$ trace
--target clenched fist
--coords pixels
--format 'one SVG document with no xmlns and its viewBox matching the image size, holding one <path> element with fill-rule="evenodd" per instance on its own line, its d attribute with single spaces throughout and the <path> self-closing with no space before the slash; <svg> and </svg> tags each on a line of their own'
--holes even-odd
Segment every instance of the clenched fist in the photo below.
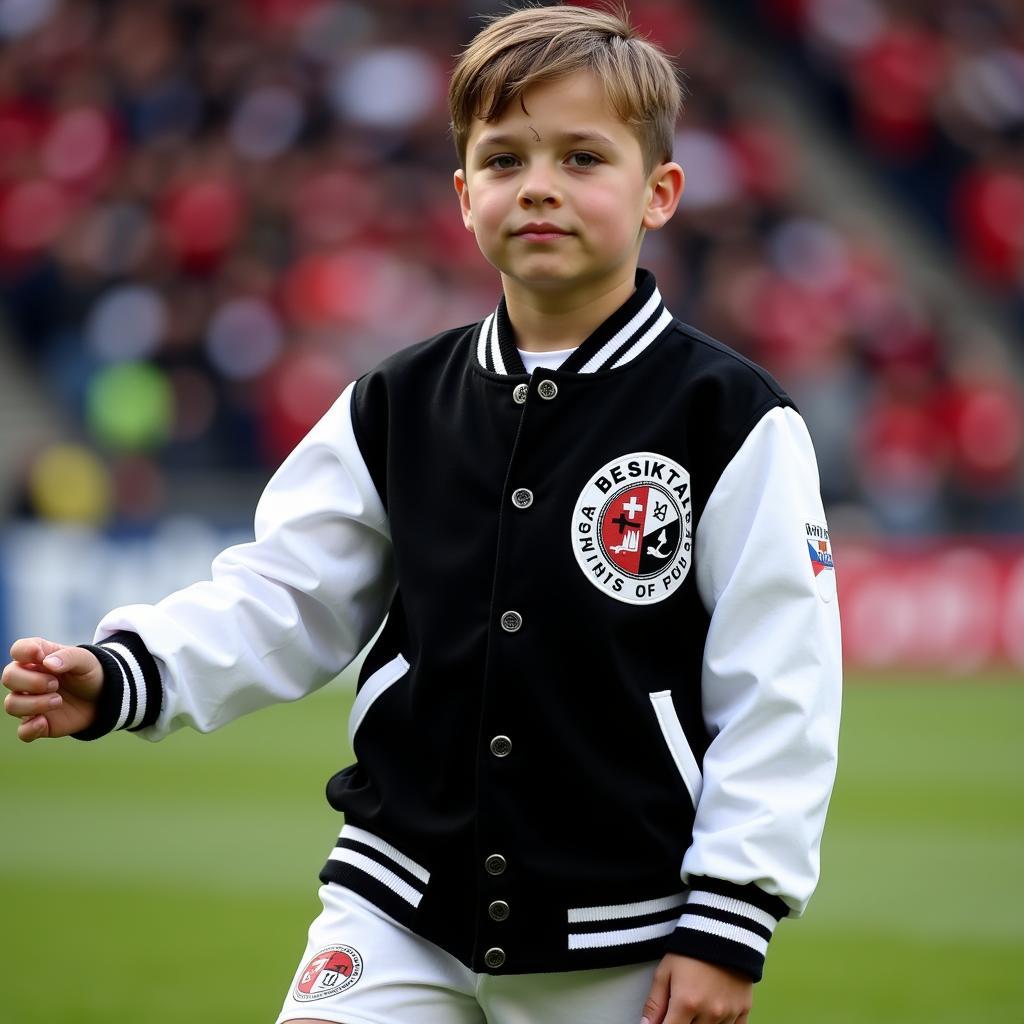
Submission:
<svg viewBox="0 0 1024 1024">
<path fill-rule="evenodd" d="M 3 686 L 10 691 L 3 702 L 6 713 L 22 720 L 16 733 L 24 743 L 45 737 L 54 738 L 70 735 L 87 728 L 96 717 L 96 704 L 103 682 L 102 666 L 94 654 L 82 648 L 62 645 L 39 637 L 18 639 L 10 649 L 11 662 L 6 665 L 2 674 Z"/>
</svg>

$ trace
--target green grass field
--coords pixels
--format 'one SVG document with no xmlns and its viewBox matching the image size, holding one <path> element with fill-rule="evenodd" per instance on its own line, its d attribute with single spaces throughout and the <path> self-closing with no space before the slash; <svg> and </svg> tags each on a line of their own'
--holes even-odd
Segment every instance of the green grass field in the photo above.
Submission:
<svg viewBox="0 0 1024 1024">
<path fill-rule="evenodd" d="M 323 800 L 323 782 L 349 755 L 344 733 L 351 691 L 336 684 L 303 703 L 269 709 L 211 736 L 178 734 L 155 746 L 124 735 L 97 743 L 17 743 L 12 722 L 0 737 L 2 906 L 0 941 L 0 1020 L 6 1024 L 136 1024 L 272 1022 L 316 908 L 316 875 L 341 824 Z M 904 678 L 851 681 L 847 687 L 840 775 L 823 850 L 823 879 L 805 920 L 780 926 L 755 1001 L 754 1024 L 1021 1024 L 1024 1020 L 1024 770 L 1020 735 L 1024 721 L 1024 686 L 1019 676 L 940 684 Z"/>
</svg>

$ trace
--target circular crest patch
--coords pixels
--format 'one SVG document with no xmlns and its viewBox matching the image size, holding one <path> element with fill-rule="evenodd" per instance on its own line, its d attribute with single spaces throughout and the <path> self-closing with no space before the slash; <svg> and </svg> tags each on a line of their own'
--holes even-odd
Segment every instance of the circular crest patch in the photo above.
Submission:
<svg viewBox="0 0 1024 1024">
<path fill-rule="evenodd" d="M 293 997 L 300 1002 L 311 1001 L 336 994 L 352 987 L 360 978 L 362 971 L 362 960 L 358 951 L 346 945 L 333 945 L 322 949 L 309 961 L 300 974 L 293 990 Z"/>
<path fill-rule="evenodd" d="M 650 452 L 627 454 L 608 463 L 595 473 L 581 493 L 575 507 L 572 524 L 572 546 L 581 569 L 593 585 L 619 601 L 639 605 L 660 602 L 676 591 L 688 574 L 691 563 L 691 532 L 692 514 L 689 473 L 675 461 Z"/>
</svg>

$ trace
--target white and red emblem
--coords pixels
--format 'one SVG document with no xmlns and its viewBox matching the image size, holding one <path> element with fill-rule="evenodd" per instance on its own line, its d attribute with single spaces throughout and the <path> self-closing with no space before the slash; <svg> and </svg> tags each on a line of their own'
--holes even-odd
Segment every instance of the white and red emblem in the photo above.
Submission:
<svg viewBox="0 0 1024 1024">
<path fill-rule="evenodd" d="M 648 604 L 666 599 L 683 583 L 691 564 L 691 531 L 692 515 L 689 473 L 675 461 L 650 452 L 627 454 L 603 466 L 584 487 L 574 509 L 572 528 L 573 549 L 580 567 L 592 584 L 616 599 L 630 604 Z"/>
<path fill-rule="evenodd" d="M 298 1001 L 311 1001 L 336 994 L 354 986 L 362 973 L 362 960 L 358 951 L 348 945 L 333 945 L 322 949 L 305 965 L 293 989 L 293 997 Z"/>
</svg>

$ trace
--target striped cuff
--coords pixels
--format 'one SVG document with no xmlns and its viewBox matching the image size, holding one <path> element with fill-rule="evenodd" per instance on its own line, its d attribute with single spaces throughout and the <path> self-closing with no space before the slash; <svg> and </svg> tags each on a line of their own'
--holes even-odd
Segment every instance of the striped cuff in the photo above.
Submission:
<svg viewBox="0 0 1024 1024">
<path fill-rule="evenodd" d="M 104 680 L 97 704 L 96 720 L 86 729 L 73 734 L 74 739 L 93 740 L 117 730 L 137 731 L 153 724 L 160 713 L 163 692 L 158 666 L 137 634 L 129 632 L 118 632 L 106 638 L 97 645 L 78 645 L 96 655 L 103 668 Z"/>
<path fill-rule="evenodd" d="M 765 892 L 753 884 L 741 885 L 711 878 L 694 878 L 683 912 L 674 931 L 667 941 L 666 951 L 703 960 L 748 974 L 755 982 L 761 980 L 769 941 L 779 920 L 788 914 L 788 908 L 782 900 Z"/>
</svg>

